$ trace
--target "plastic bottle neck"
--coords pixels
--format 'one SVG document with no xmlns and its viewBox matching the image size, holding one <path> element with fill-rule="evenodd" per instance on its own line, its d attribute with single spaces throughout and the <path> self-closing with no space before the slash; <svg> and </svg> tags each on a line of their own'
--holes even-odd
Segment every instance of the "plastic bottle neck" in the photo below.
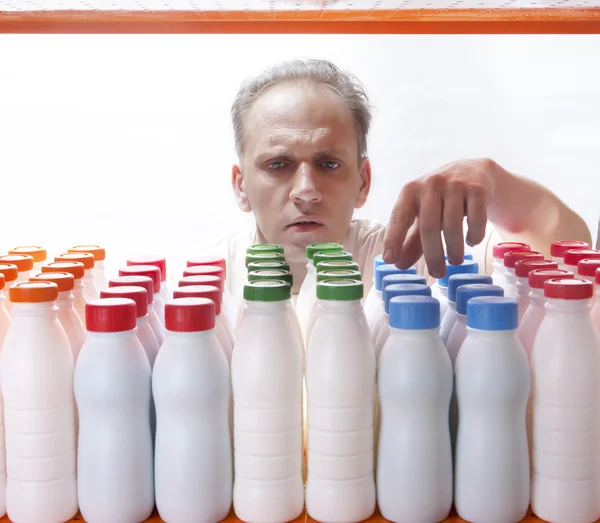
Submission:
<svg viewBox="0 0 600 523">
<path fill-rule="evenodd" d="M 89 281 L 89 280 L 93 280 L 94 274 L 94 273 L 93 269 L 86 269 L 84 272 L 84 280 Z"/>
<path fill-rule="evenodd" d="M 467 316 L 462 314 L 457 313 L 456 315 L 456 319 L 457 323 L 460 323 L 466 325 Z"/>
<path fill-rule="evenodd" d="M 438 285 L 441 295 L 447 298 L 448 296 L 448 287 L 446 286 L 442 286 L 438 284 Z"/>
<path fill-rule="evenodd" d="M 406 339 L 416 339 L 418 338 L 422 340 L 425 337 L 439 337 L 439 328 L 429 329 L 403 329 L 392 327 L 390 327 L 390 335 L 397 336 L 401 336 Z"/>
<path fill-rule="evenodd" d="M 77 278 L 79 279 L 75 279 L 74 284 L 73 294 L 75 294 L 83 291 L 83 282 L 81 278 Z"/>
<path fill-rule="evenodd" d="M 323 312 L 329 312 L 339 314 L 354 314 L 361 311 L 362 308 L 360 300 L 323 300 L 319 299 L 318 302 Z"/>
<path fill-rule="evenodd" d="M 149 320 L 149 314 L 147 314 L 145 315 L 136 319 L 136 324 L 139 329 L 140 327 L 148 324 Z"/>
<path fill-rule="evenodd" d="M 530 292 L 530 288 L 528 278 L 517 278 L 517 283 L 518 295 L 521 296 L 527 296 Z"/>
<path fill-rule="evenodd" d="M 286 305 L 289 300 L 285 300 L 269 302 L 263 301 L 256 301 L 246 300 L 246 312 L 252 314 L 277 314 L 285 312 L 287 309 L 287 305 Z"/>
<path fill-rule="evenodd" d="M 89 341 L 94 341 L 100 343 L 113 343 L 117 341 L 129 341 L 135 339 L 137 336 L 137 328 L 125 331 L 117 332 L 100 332 L 86 331 L 86 336 Z"/>
<path fill-rule="evenodd" d="M 455 312 L 456 312 L 456 302 L 450 301 L 449 299 L 448 304 L 448 310 Z"/>
<path fill-rule="evenodd" d="M 503 273 L 505 272 L 504 259 L 494 258 L 493 263 L 493 269 L 498 272 Z"/>
<path fill-rule="evenodd" d="M 205 331 L 183 332 L 165 330 L 165 339 L 178 345 L 181 344 L 192 344 L 196 347 L 199 343 L 203 343 L 208 340 L 215 330 L 213 329 Z"/>
<path fill-rule="evenodd" d="M 37 317 L 49 319 L 56 318 L 57 310 L 56 301 L 51 302 L 33 303 L 18 303 L 20 302 L 13 303 L 11 314 L 13 318 L 30 318 Z"/>
<path fill-rule="evenodd" d="M 148 304 L 148 312 L 149 314 L 153 312 L 154 310 L 154 302 L 152 302 Z"/>
<path fill-rule="evenodd" d="M 545 298 L 543 289 L 531 288 L 529 293 L 531 306 L 536 307 L 544 307 L 546 303 L 546 298 Z"/>
<path fill-rule="evenodd" d="M 73 308 L 74 297 L 72 291 L 66 291 L 64 292 L 60 292 L 56 303 L 59 310 L 67 310 Z"/>
<path fill-rule="evenodd" d="M 516 329 L 506 330 L 488 330 L 476 329 L 471 327 L 467 327 L 469 335 L 488 340 L 503 340 L 508 343 L 513 341 L 516 339 L 517 331 Z"/>
<path fill-rule="evenodd" d="M 546 309 L 548 315 L 565 314 L 581 316 L 582 315 L 587 315 L 590 311 L 593 303 L 593 299 L 572 300 L 568 300 L 551 298 L 547 298 Z"/>
</svg>

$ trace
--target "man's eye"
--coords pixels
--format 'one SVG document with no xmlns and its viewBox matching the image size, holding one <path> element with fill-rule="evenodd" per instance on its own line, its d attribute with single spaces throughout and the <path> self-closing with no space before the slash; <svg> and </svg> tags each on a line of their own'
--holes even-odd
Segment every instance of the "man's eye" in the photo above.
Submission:
<svg viewBox="0 0 600 523">
<path fill-rule="evenodd" d="M 321 165 L 325 168 L 329 170 L 335 169 L 339 167 L 341 165 L 337 162 L 333 161 L 323 161 Z"/>
<path fill-rule="evenodd" d="M 271 170 L 281 170 L 284 166 L 285 168 L 285 163 L 281 161 L 276 161 L 269 164 L 268 164 L 267 168 Z"/>
</svg>

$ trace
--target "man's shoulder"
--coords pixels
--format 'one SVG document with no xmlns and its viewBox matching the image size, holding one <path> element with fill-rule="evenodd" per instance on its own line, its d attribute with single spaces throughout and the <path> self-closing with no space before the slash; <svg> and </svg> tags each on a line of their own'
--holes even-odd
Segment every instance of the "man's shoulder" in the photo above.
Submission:
<svg viewBox="0 0 600 523">
<path fill-rule="evenodd" d="M 359 218 L 352 220 L 347 230 L 346 237 L 348 240 L 363 241 L 373 235 L 382 234 L 385 229 L 385 224 L 377 220 L 370 218 Z"/>
</svg>

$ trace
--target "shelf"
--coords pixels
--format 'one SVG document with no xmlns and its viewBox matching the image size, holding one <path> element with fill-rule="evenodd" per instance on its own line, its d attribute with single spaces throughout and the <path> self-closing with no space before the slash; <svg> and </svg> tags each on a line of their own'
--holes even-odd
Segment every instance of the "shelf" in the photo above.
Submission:
<svg viewBox="0 0 600 523">
<path fill-rule="evenodd" d="M 129 33 L 148 34 L 171 33 L 273 33 L 423 34 L 558 33 L 600 33 L 600 0 L 0 0 L 0 33 Z"/>
<path fill-rule="evenodd" d="M 389 523 L 389 521 L 385 519 L 378 513 L 364 523 Z M 314 520 L 305 514 L 302 515 L 302 516 L 290 523 L 319 523 Z M 443 523 L 466 523 L 466 521 L 456 516 L 454 512 Z M 543 520 L 529 514 L 521 523 L 543 523 Z M 221 523 L 244 523 L 232 513 Z M 149 519 L 144 523 L 164 523 L 156 513 Z M 70 521 L 75 522 L 83 523 L 85 521 L 79 516 L 78 516 Z M 0 523 L 10 523 L 10 520 L 6 517 L 0 519 Z"/>
</svg>

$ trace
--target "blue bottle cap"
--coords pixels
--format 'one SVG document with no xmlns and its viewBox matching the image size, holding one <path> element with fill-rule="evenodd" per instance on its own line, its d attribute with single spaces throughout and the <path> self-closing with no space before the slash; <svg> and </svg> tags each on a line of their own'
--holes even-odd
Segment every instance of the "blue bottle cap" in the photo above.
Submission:
<svg viewBox="0 0 600 523">
<path fill-rule="evenodd" d="M 379 266 L 375 270 L 375 289 L 378 291 L 382 291 L 382 281 L 384 277 L 394 274 L 416 274 L 416 268 L 412 267 L 406 270 L 402 270 L 398 268 L 392 264 L 384 264 Z"/>
<path fill-rule="evenodd" d="M 384 277 L 382 281 L 382 293 L 388 285 L 397 284 L 419 284 L 426 285 L 426 278 L 420 275 L 414 274 L 393 274 Z"/>
<path fill-rule="evenodd" d="M 493 281 L 491 277 L 484 274 L 457 274 L 450 276 L 448 282 L 448 300 L 451 302 L 456 302 L 457 290 L 460 286 L 468 284 L 492 284 Z"/>
<path fill-rule="evenodd" d="M 456 266 L 446 263 L 446 275 L 442 278 L 438 279 L 438 285 L 444 287 L 448 287 L 448 281 L 450 277 L 456 274 L 477 274 L 479 270 L 478 264 L 471 260 L 466 260 L 460 265 Z"/>
<path fill-rule="evenodd" d="M 390 326 L 394 328 L 409 330 L 422 330 L 438 328 L 440 324 L 440 305 L 438 300 L 434 298 L 426 296 L 398 296 L 391 299 L 390 304 Z"/>
<path fill-rule="evenodd" d="M 473 260 L 473 254 L 466 252 L 465 251 L 463 258 L 464 256 L 464 260 Z M 445 258 L 446 262 L 448 260 L 448 256 L 446 255 L 445 254 Z"/>
<path fill-rule="evenodd" d="M 426 285 L 418 283 L 403 283 L 405 284 L 396 283 L 385 287 L 383 291 L 383 300 L 386 314 L 389 314 L 389 310 L 390 300 L 395 297 L 402 296 L 412 296 L 416 295 L 425 296 L 431 296 L 431 289 Z"/>
<path fill-rule="evenodd" d="M 474 329 L 490 331 L 504 331 L 517 329 L 518 325 L 518 304 L 515 299 L 493 296 L 487 296 L 485 297 L 478 297 L 470 299 L 467 304 L 467 326 Z"/>
<path fill-rule="evenodd" d="M 457 314 L 466 315 L 467 313 L 467 304 L 472 298 L 486 296 L 497 296 L 502 297 L 504 296 L 504 292 L 503 288 L 495 285 L 487 284 L 467 284 L 459 287 L 456 292 L 456 310 Z"/>
<path fill-rule="evenodd" d="M 380 265 L 384 265 L 385 263 L 381 254 L 376 256 L 375 255 L 373 262 L 373 267 L 374 275 L 376 270 Z"/>
</svg>

